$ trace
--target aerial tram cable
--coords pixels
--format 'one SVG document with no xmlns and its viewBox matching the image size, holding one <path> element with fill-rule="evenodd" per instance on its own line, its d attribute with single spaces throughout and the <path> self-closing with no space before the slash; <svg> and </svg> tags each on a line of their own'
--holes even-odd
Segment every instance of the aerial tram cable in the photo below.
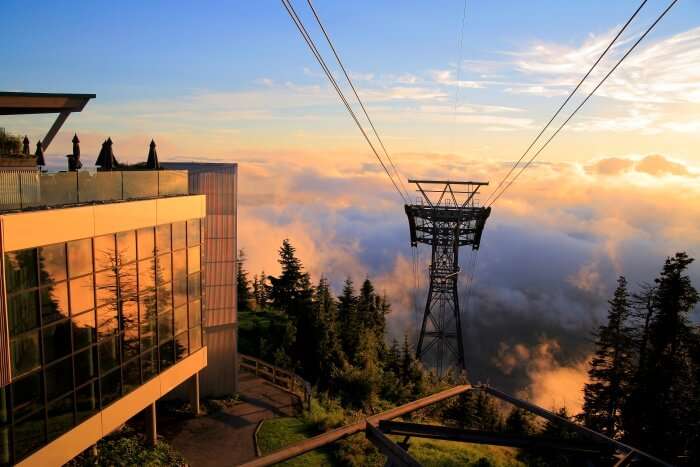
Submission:
<svg viewBox="0 0 700 467">
<path fill-rule="evenodd" d="M 489 195 L 485 202 L 485 205 L 497 193 L 504 183 L 522 161 L 560 113 L 589 76 L 627 28 L 647 2 L 649 0 L 643 0 L 639 6 L 632 15 L 622 27 L 602 53 L 575 87 L 561 105 L 524 152 L 517 161 L 510 169 L 506 175 L 502 178 L 497 186 Z"/>
<path fill-rule="evenodd" d="M 324 26 L 311 1 L 312 0 L 306 0 L 334 56 L 354 94 L 364 114 L 372 129 L 374 134 L 400 183 L 401 187 L 408 198 L 410 195 L 402 180 L 403 176 L 398 170 L 390 156 L 369 115 L 351 79 Z"/>
<path fill-rule="evenodd" d="M 620 65 L 631 53 L 638 45 L 653 29 L 675 4 L 679 0 L 673 0 L 657 18 L 637 40 L 585 98 L 574 110 L 569 116 L 557 129 L 544 144 L 528 161 L 503 188 L 487 206 L 493 205 L 517 179 L 532 163 L 537 156 L 541 153 L 565 126 L 576 114 Z"/>
<path fill-rule="evenodd" d="M 317 48 L 313 40 L 306 29 L 302 21 L 297 14 L 290 0 L 280 0 L 287 11 L 290 17 L 299 31 L 334 88 L 360 131 L 365 139 L 396 190 L 405 203 L 408 204 L 408 200 L 397 184 L 380 155 L 372 143 L 334 77 Z"/>
</svg>

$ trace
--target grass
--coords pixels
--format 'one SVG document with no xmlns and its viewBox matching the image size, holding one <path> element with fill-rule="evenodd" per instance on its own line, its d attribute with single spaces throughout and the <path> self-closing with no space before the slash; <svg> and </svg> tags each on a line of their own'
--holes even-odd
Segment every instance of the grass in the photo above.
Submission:
<svg viewBox="0 0 700 467">
<path fill-rule="evenodd" d="M 427 467 L 477 466 L 510 467 L 522 467 L 526 465 L 516 459 L 517 450 L 492 446 L 446 441 L 411 438 L 409 448 L 409 452 L 418 462 Z"/>
<path fill-rule="evenodd" d="M 264 455 L 294 443 L 311 437 L 317 434 L 312 424 L 296 418 L 290 417 L 267 419 L 262 425 L 258 433 L 258 445 L 262 454 Z M 333 463 L 327 449 L 319 449 L 282 463 L 277 465 L 292 467 L 307 466 L 325 466 Z"/>
</svg>

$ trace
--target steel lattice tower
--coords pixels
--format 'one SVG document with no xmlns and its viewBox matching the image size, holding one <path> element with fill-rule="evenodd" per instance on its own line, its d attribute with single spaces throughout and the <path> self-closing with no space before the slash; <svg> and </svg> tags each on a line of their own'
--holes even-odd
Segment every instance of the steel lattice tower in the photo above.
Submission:
<svg viewBox="0 0 700 467">
<path fill-rule="evenodd" d="M 480 187 L 489 184 L 485 182 L 458 181 L 408 180 L 416 185 L 421 197 L 416 204 L 405 205 L 410 231 L 412 248 L 421 243 L 433 246 L 429 274 L 430 281 L 417 349 L 417 356 L 427 367 L 435 367 L 440 375 L 453 365 L 461 370 L 465 368 L 465 361 L 461 317 L 458 296 L 459 250 L 460 246 L 471 246 L 473 250 L 478 250 L 485 223 L 491 212 L 491 208 L 477 206 L 476 195 Z"/>
</svg>

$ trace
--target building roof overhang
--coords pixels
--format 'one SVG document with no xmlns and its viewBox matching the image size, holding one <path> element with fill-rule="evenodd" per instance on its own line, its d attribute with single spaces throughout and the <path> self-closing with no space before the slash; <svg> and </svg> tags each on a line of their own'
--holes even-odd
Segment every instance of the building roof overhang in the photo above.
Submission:
<svg viewBox="0 0 700 467">
<path fill-rule="evenodd" d="M 50 93 L 19 92 L 0 92 L 0 115 L 16 115 L 69 112 L 81 112 L 89 100 L 97 96 L 93 94 Z"/>
</svg>

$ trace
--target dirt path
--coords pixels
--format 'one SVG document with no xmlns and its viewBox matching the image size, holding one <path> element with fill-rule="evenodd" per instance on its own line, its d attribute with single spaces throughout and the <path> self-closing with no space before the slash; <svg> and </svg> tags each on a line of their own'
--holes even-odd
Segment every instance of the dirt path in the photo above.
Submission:
<svg viewBox="0 0 700 467">
<path fill-rule="evenodd" d="M 247 372 L 241 372 L 239 382 L 242 402 L 218 412 L 194 418 L 170 418 L 164 417 L 159 422 L 158 431 L 170 444 L 182 454 L 193 467 L 231 466 L 239 464 L 255 457 L 254 433 L 259 421 L 270 418 L 293 415 L 295 406 L 298 402 L 294 396 L 276 388 Z"/>
</svg>

